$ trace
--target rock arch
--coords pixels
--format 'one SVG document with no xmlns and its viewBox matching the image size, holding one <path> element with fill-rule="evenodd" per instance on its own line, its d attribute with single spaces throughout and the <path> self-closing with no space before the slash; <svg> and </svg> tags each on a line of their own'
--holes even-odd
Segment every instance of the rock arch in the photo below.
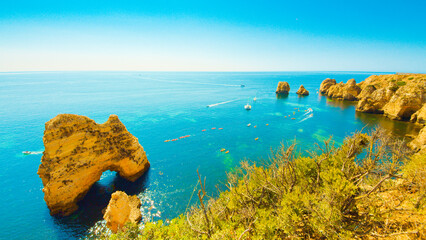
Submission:
<svg viewBox="0 0 426 240">
<path fill-rule="evenodd" d="M 52 215 L 58 214 L 65 216 L 70 214 L 78 209 L 77 202 L 83 198 L 93 184 L 99 180 L 103 172 L 108 170 L 117 172 L 124 178 L 130 181 L 136 181 L 150 166 L 145 153 L 137 138 L 128 132 L 116 115 L 111 115 L 106 123 L 98 124 L 93 120 L 87 117 L 71 114 L 60 114 L 46 123 L 43 140 L 45 149 L 38 172 L 44 186 L 43 190 L 46 203 Z"/>
</svg>

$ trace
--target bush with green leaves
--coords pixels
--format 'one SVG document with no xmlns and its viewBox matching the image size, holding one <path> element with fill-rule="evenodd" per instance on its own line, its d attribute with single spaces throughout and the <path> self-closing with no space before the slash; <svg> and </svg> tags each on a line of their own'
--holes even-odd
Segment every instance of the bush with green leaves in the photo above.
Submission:
<svg viewBox="0 0 426 240">
<path fill-rule="evenodd" d="M 415 196 L 424 196 L 424 172 L 419 173 L 415 170 L 421 165 L 425 169 L 424 157 L 407 165 L 414 164 L 402 173 L 401 169 L 405 166 L 412 154 L 403 141 L 393 138 L 381 128 L 367 134 L 358 132 L 345 139 L 342 147 L 335 147 L 331 139 L 317 146 L 317 150 L 308 152 L 304 157 L 295 151 L 296 144 L 288 146 L 283 145 L 261 164 L 242 161 L 240 168 L 228 174 L 226 186 L 227 190 L 222 192 L 215 198 L 208 196 L 204 188 L 205 182 L 199 174 L 199 204 L 166 225 L 161 221 L 143 223 L 143 227 L 127 227 L 127 231 L 111 235 L 109 239 L 273 239 L 296 238 L 335 239 L 347 239 L 366 236 L 384 236 L 388 234 L 401 234 L 402 229 L 386 228 L 386 216 L 399 209 L 383 209 L 384 203 L 377 199 L 387 191 L 394 190 L 396 180 L 404 177 L 419 186 Z M 419 197 L 418 211 L 424 210 L 424 198 Z M 419 235 L 419 231 L 405 233 Z"/>
</svg>

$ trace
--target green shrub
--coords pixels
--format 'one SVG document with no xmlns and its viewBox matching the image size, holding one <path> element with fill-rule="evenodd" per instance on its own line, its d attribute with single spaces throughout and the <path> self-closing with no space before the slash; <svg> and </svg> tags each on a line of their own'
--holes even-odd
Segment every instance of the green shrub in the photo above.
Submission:
<svg viewBox="0 0 426 240">
<path fill-rule="evenodd" d="M 388 234 L 404 230 L 402 225 L 398 229 L 388 227 L 387 216 L 394 214 L 398 207 L 383 209 L 384 204 L 404 194 L 389 195 L 385 198 L 381 194 L 388 190 L 395 190 L 395 178 L 415 179 L 422 184 L 418 192 L 424 191 L 425 158 L 413 160 L 401 174 L 401 170 L 405 165 L 411 153 L 402 141 L 393 138 L 383 130 L 378 129 L 368 134 L 358 132 L 346 139 L 340 148 L 335 147 L 332 141 L 328 140 L 315 151 L 309 153 L 309 157 L 303 157 L 295 153 L 295 144 L 286 147 L 282 145 L 264 164 L 250 164 L 243 160 L 239 169 L 227 175 L 226 190 L 216 198 L 207 198 L 204 188 L 204 183 L 200 175 L 198 196 L 200 204 L 191 208 L 188 212 L 172 220 L 168 225 L 161 222 L 146 222 L 143 229 L 133 226 L 127 227 L 127 231 L 111 235 L 110 239 L 274 239 L 295 238 L 340 239 L 363 238 L 370 235 Z M 424 170 L 418 172 L 419 168 Z"/>
<path fill-rule="evenodd" d="M 406 82 L 405 81 L 399 81 L 396 83 L 398 86 L 402 86 L 406 85 Z"/>
</svg>

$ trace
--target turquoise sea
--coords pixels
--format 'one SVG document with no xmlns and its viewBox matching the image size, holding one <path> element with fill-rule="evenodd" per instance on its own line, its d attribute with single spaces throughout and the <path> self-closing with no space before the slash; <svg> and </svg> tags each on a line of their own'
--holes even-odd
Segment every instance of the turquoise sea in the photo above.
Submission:
<svg viewBox="0 0 426 240">
<path fill-rule="evenodd" d="M 213 196 L 217 195 L 216 184 L 220 188 L 226 177 L 226 173 L 236 167 L 243 158 L 258 161 L 268 158 L 271 149 L 277 148 L 281 143 L 298 142 L 298 147 L 302 154 L 316 142 L 326 140 L 331 134 L 339 144 L 349 134 L 364 127 L 368 129 L 380 125 L 400 135 L 417 131 L 412 124 L 389 120 L 379 115 L 356 113 L 354 104 L 338 101 L 331 101 L 317 93 L 322 80 L 328 77 L 344 82 L 353 77 L 359 82 L 371 75 L 380 73 L 356 72 L 283 72 L 253 73 L 133 72 L 27 72 L 23 73 L 0 73 L 0 239 L 80 239 L 102 223 L 102 209 L 107 205 L 111 192 L 121 189 L 129 194 L 136 194 L 143 200 L 143 216 L 155 220 L 172 218 L 185 211 L 197 180 L 196 170 L 206 177 L 207 191 Z M 129 131 L 138 138 L 147 153 L 151 166 L 148 172 L 133 184 L 110 172 L 105 172 L 80 204 L 80 209 L 69 217 L 50 216 L 49 211 L 43 199 L 42 183 L 37 174 L 43 148 L 44 123 L 60 113 L 70 113 L 88 116 L 99 123 L 105 122 L 110 114 L 117 114 Z M 290 82 L 291 90 L 289 95 L 277 97 L 274 92 L 279 81 Z M 295 93 L 302 83 L 310 92 L 310 96 L 300 97 Z M 171 142 L 164 141 L 186 135 L 190 137 Z M 40 153 L 24 156 L 22 151 L 32 151 Z M 244 107 L 249 102 L 252 106 L 252 111 L 246 111 Z M 222 148 L 229 150 L 228 154 L 221 152 Z"/>
</svg>

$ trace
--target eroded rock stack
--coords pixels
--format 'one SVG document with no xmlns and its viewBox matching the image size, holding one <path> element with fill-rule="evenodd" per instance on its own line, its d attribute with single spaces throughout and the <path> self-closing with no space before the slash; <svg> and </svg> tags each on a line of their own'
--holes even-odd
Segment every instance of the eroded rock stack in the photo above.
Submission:
<svg viewBox="0 0 426 240">
<path fill-rule="evenodd" d="M 115 114 L 111 115 L 106 123 L 98 124 L 87 117 L 70 114 L 60 114 L 46 123 L 43 140 L 45 148 L 38 173 L 43 183 L 44 198 L 52 214 L 68 215 L 78 209 L 77 202 L 83 198 L 93 184 L 100 179 L 103 172 L 109 170 L 118 172 L 124 178 L 130 181 L 135 181 L 150 167 L 144 150 L 139 143 L 137 138 L 130 134 Z"/>
<path fill-rule="evenodd" d="M 296 93 L 300 95 L 309 95 L 309 91 L 305 89 L 303 85 L 301 85 L 299 89 Z"/>
<path fill-rule="evenodd" d="M 142 217 L 140 209 L 141 205 L 141 200 L 135 195 L 129 196 L 125 193 L 121 191 L 115 191 L 112 195 L 103 217 L 106 221 L 106 225 L 111 231 L 115 233 L 124 227 L 126 223 L 130 222 L 131 223 L 139 223 Z"/>
<path fill-rule="evenodd" d="M 290 90 L 290 86 L 288 82 L 286 82 L 282 81 L 284 82 L 279 82 L 277 87 L 276 92 L 278 94 L 288 94 Z"/>
</svg>

